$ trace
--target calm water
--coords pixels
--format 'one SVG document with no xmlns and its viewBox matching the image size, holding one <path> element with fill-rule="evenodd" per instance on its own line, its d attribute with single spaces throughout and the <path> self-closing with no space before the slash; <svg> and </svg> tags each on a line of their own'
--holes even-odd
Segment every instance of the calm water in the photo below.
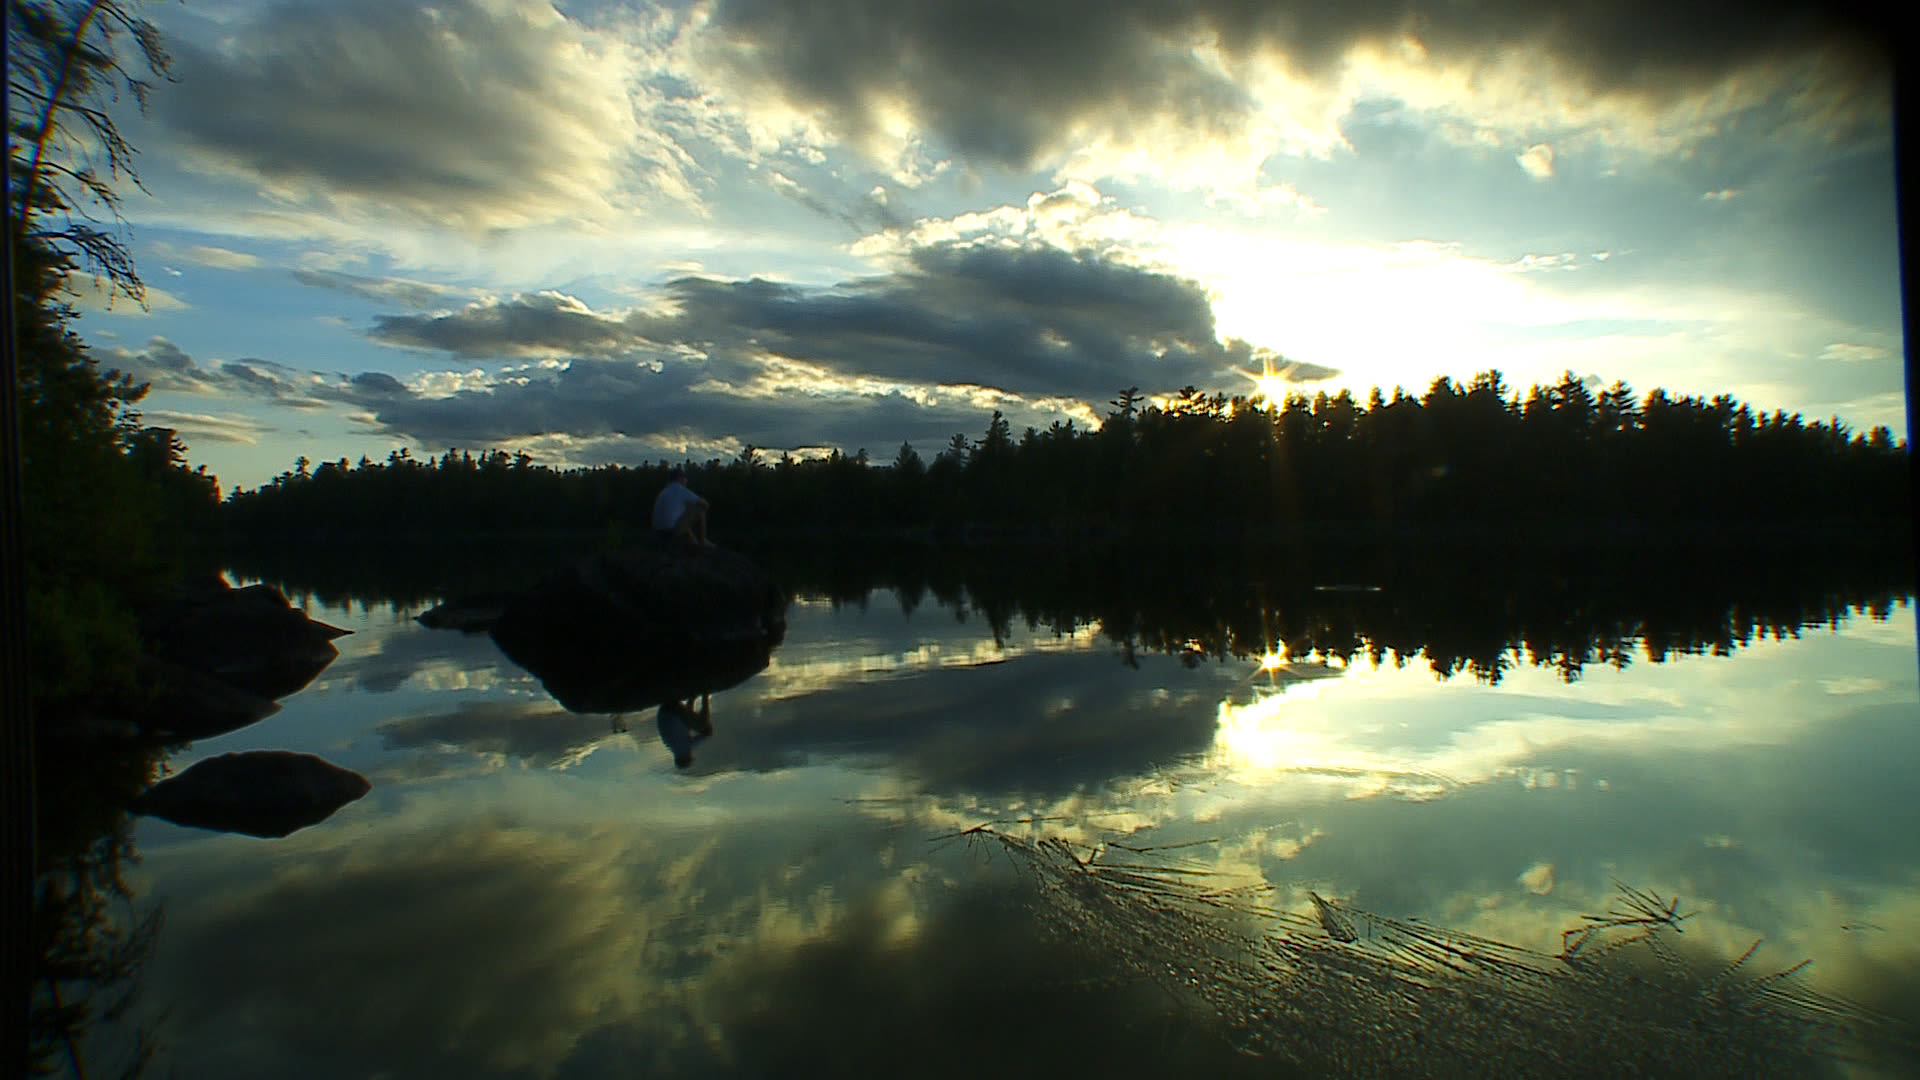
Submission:
<svg viewBox="0 0 1920 1080">
<path fill-rule="evenodd" d="M 176 754 L 170 767 L 248 747 L 305 750 L 366 775 L 373 791 L 323 823 L 274 841 L 140 822 L 132 887 L 166 922 L 142 975 L 141 1009 L 162 1045 L 156 1064 L 181 1076 L 578 1076 L 760 1074 L 829 1065 L 845 1072 L 1193 1068 L 1277 1073 L 1206 1022 L 1205 1008 L 1122 962 L 1126 941 L 1101 941 L 1090 970 L 1045 929 L 1045 901 L 1007 900 L 1032 884 L 1007 846 L 1051 836 L 1156 863 L 1306 926 L 1317 912 L 1310 891 L 1343 908 L 1450 928 L 1553 955 L 1583 916 L 1619 907 L 1618 882 L 1681 900 L 1687 948 L 1728 960 L 1759 939 L 1757 974 L 1811 959 L 1804 985 L 1897 1012 L 1920 993 L 1920 825 L 1912 770 L 1920 744 L 1912 603 L 1709 654 L 1650 662 L 1639 644 L 1568 679 L 1513 652 L 1499 680 L 1436 674 L 1426 657 L 1210 657 L 1132 648 L 1095 621 L 1064 631 L 981 617 L 964 595 L 910 605 L 879 589 L 857 603 L 796 596 L 787 637 L 762 673 L 711 698 L 714 732 L 677 771 L 649 710 L 622 716 L 569 714 L 485 638 L 419 627 L 416 609 L 308 604 L 313 617 L 353 630 L 335 664 L 267 721 Z M 951 836 L 984 823 L 1005 839 Z M 1155 957 L 1179 942 L 1139 941 Z"/>
</svg>

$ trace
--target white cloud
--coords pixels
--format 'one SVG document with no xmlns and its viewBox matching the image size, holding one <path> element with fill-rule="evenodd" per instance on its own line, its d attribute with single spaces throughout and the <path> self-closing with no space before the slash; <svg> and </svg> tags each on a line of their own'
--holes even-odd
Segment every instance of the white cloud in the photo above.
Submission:
<svg viewBox="0 0 1920 1080">
<path fill-rule="evenodd" d="M 188 442 L 208 441 L 247 445 L 256 445 L 262 436 L 277 429 L 252 417 L 229 413 L 224 414 L 190 413 L 152 409 L 143 411 L 143 419 L 148 425 L 173 428 Z"/>
<path fill-rule="evenodd" d="M 1833 361 L 1856 362 L 1880 360 L 1888 358 L 1891 354 L 1888 349 L 1878 346 L 1835 342 L 1828 344 L 1820 354 L 1820 359 Z"/>
<path fill-rule="evenodd" d="M 185 36 L 172 39 L 178 79 L 155 99 L 155 117 L 183 141 L 195 168 L 251 183 L 281 205 L 326 214 L 425 220 L 476 231 L 614 214 L 614 200 L 644 168 L 648 148 L 629 101 L 629 55 L 616 38 L 586 28 L 539 0 L 449 0 L 431 7 L 356 0 L 319 6 L 282 5 L 258 9 L 214 40 Z M 672 167 L 655 161 L 652 176 Z"/>
<path fill-rule="evenodd" d="M 1550 179 L 1554 174 L 1554 151 L 1551 145 L 1542 143 L 1530 146 L 1516 157 L 1516 161 L 1528 175 L 1538 180 Z"/>
<path fill-rule="evenodd" d="M 223 270 L 239 270 L 256 268 L 263 264 L 259 256 L 222 247 L 207 245 L 194 245 L 183 247 L 161 242 L 153 244 L 153 253 L 163 258 L 186 262 Z"/>
</svg>

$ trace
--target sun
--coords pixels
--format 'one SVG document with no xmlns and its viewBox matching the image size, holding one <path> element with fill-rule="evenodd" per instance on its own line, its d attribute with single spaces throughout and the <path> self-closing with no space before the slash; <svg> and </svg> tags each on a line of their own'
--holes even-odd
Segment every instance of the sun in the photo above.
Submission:
<svg viewBox="0 0 1920 1080">
<path fill-rule="evenodd" d="M 1271 406 L 1279 406 L 1295 385 L 1290 377 L 1296 365 L 1285 363 L 1276 371 L 1272 357 L 1262 357 L 1262 372 L 1258 374 L 1245 371 L 1239 372 L 1254 383 L 1253 398 L 1265 400 Z"/>
</svg>

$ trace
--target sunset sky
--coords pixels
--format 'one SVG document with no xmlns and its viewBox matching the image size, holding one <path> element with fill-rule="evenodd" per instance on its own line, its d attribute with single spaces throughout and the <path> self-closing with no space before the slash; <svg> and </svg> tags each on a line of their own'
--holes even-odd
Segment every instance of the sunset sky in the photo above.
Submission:
<svg viewBox="0 0 1920 1080">
<path fill-rule="evenodd" d="M 1067 418 L 1095 425 L 1120 389 L 1248 392 L 1268 364 L 1307 391 L 1426 386 L 1497 366 L 1515 387 L 1576 375 L 1743 401 L 1906 435 L 1888 62 L 1873 40 L 1805 5 L 1692 3 L 1281 4 L 1246 1 L 728 0 L 690 5 L 519 0 L 147 3 L 176 60 L 146 115 L 124 118 L 145 187 L 124 206 L 150 309 L 86 297 L 79 329 L 101 360 L 152 382 L 145 421 L 173 427 L 227 487 L 262 483 L 295 460 L 508 448 L 557 466 L 860 448 L 885 461 L 907 440 L 929 456 L 957 432 L 978 437 L 996 407 L 1020 430 Z"/>
</svg>

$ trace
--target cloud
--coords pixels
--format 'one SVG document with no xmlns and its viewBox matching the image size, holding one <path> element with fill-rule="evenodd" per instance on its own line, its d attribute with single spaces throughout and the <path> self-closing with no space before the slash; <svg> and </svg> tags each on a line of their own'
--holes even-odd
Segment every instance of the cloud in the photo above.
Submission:
<svg viewBox="0 0 1920 1080">
<path fill-rule="evenodd" d="M 120 346 L 104 351 L 108 366 L 132 376 L 136 382 L 148 384 L 151 391 L 220 398 L 244 397 L 294 409 L 318 409 L 337 404 L 371 407 L 410 391 L 393 376 L 369 371 L 352 377 L 297 370 L 274 362 L 254 358 L 203 365 L 170 340 L 155 335 L 139 351 Z M 212 436 L 217 441 L 252 441 Z"/>
<path fill-rule="evenodd" d="M 1190 279 L 1099 253 L 980 237 L 905 249 L 889 257 L 893 270 L 827 287 L 688 275 L 665 284 L 649 306 L 603 313 L 564 293 L 550 291 L 477 302 L 450 312 L 378 316 L 368 334 L 384 344 L 443 351 L 459 357 L 538 360 L 489 372 L 410 382 L 412 393 L 370 406 L 382 430 L 434 445 L 468 446 L 545 436 L 608 441 L 590 452 L 626 455 L 672 448 L 863 446 L 876 450 L 978 428 L 986 410 L 1001 407 L 1016 428 L 1067 418 L 1090 421 L 1090 407 L 1128 385 L 1159 393 L 1189 386 L 1240 391 L 1237 374 L 1271 354 L 1242 341 L 1218 341 L 1208 291 Z M 1325 377 L 1331 369 L 1299 364 L 1299 378 Z"/>
<path fill-rule="evenodd" d="M 668 366 L 659 372 L 632 361 L 580 358 L 558 367 L 517 370 L 503 377 L 470 380 L 467 387 L 445 396 L 409 395 L 369 407 L 375 424 L 385 433 L 404 436 L 429 446 L 525 445 L 530 438 L 548 436 L 541 458 L 565 464 L 627 463 L 663 455 L 729 456 L 749 443 L 763 447 L 867 447 L 878 453 L 902 441 L 943 441 L 952 432 L 982 427 L 983 412 L 968 396 L 911 397 L 897 390 L 822 387 L 783 397 L 783 408 L 769 408 L 766 395 L 706 383 L 697 365 Z M 1009 415 L 1019 423 L 1047 423 L 1052 417 L 1023 402 L 1014 402 Z"/>
<path fill-rule="evenodd" d="M 393 750 L 454 746 L 482 755 L 517 759 L 532 767 L 563 768 L 578 763 L 609 738 L 629 741 L 625 726 L 600 715 L 580 715 L 551 705 L 528 702 L 464 701 L 451 712 L 390 718 L 377 727 L 385 745 Z"/>
<path fill-rule="evenodd" d="M 1891 355 L 1888 349 L 1878 346 L 1835 342 L 1827 345 L 1820 355 L 1820 359 L 1847 362 L 1859 362 L 1886 359 Z"/>
<path fill-rule="evenodd" d="M 276 429 L 251 417 L 229 414 L 186 413 L 167 410 L 145 410 L 141 416 L 148 425 L 172 428 L 189 442 L 216 442 L 244 445 L 256 445 L 262 436 Z"/>
<path fill-rule="evenodd" d="M 883 228 L 899 227 L 905 223 L 892 208 L 885 186 L 875 186 L 863 195 L 835 200 L 819 193 L 779 170 L 768 170 L 767 177 L 768 185 L 783 196 L 826 218 L 846 224 L 857 234 L 864 234 L 876 227 Z"/>
<path fill-rule="evenodd" d="M 195 245 L 183 247 L 161 242 L 153 245 L 153 252 L 162 258 L 192 263 L 222 270 L 240 270 L 256 268 L 262 264 L 262 260 L 256 255 L 208 245 Z"/>
<path fill-rule="evenodd" d="M 376 278 L 331 270 L 302 268 L 291 271 L 293 278 L 301 284 L 338 291 L 380 302 L 397 304 L 416 309 L 427 309 L 444 303 L 449 299 L 470 296 L 470 291 L 453 286 L 396 278 Z"/>
<path fill-rule="evenodd" d="M 441 350 L 463 356 L 567 355 L 600 353 L 626 345 L 643 343 L 618 320 L 596 314 L 582 301 L 558 292 L 545 291 L 501 301 L 478 301 L 461 310 L 438 315 L 377 317 L 369 336 L 386 344 Z"/>
<path fill-rule="evenodd" d="M 1886 120 L 1888 60 L 1871 33 L 1818 5 L 1788 5 L 1763 12 L 1729 2 L 1676 5 L 1644 1 L 1567 9 L 1515 1 L 1434 8 L 1403 3 L 1307 6 L 1212 0 L 1171 6 L 1155 0 L 1037 4 L 837 0 L 798 6 L 765 0 L 723 0 L 693 50 L 722 88 L 769 132 L 786 132 L 799 141 L 837 138 L 882 163 L 946 153 L 974 166 L 1019 171 L 1049 167 L 1084 177 L 1179 172 L 1188 186 L 1245 185 L 1274 152 L 1324 154 L 1344 145 L 1339 123 L 1358 100 L 1396 97 L 1435 114 L 1460 118 L 1463 131 L 1580 130 L 1599 137 L 1673 145 L 1704 137 L 1756 103 L 1781 103 L 1826 135 Z"/>
<path fill-rule="evenodd" d="M 1701 196 L 1702 201 L 1717 202 L 1728 202 L 1742 194 L 1741 189 L 1733 188 L 1723 188 L 1705 192 Z"/>
<path fill-rule="evenodd" d="M 150 284 L 144 285 L 141 302 L 137 303 L 119 292 L 106 278 L 80 271 L 73 271 L 64 275 L 63 286 L 70 304 L 78 311 L 116 315 L 126 317 L 144 317 L 157 312 L 190 310 L 192 305 L 177 295 Z"/>
<path fill-rule="evenodd" d="M 1554 151 L 1551 145 L 1542 143 L 1530 146 L 1522 153 L 1516 157 L 1516 161 L 1527 174 L 1537 180 L 1550 179 L 1554 174 Z"/>
<path fill-rule="evenodd" d="M 175 85 L 155 97 L 155 118 L 185 142 L 199 168 L 252 179 L 278 198 L 315 207 L 388 212 L 482 231 L 607 211 L 610 197 L 627 183 L 627 153 L 639 134 L 628 100 L 626 57 L 617 43 L 588 31 L 538 0 L 449 0 L 429 6 L 370 0 L 272 5 L 226 30 L 217 43 L 173 39 Z"/>
</svg>

